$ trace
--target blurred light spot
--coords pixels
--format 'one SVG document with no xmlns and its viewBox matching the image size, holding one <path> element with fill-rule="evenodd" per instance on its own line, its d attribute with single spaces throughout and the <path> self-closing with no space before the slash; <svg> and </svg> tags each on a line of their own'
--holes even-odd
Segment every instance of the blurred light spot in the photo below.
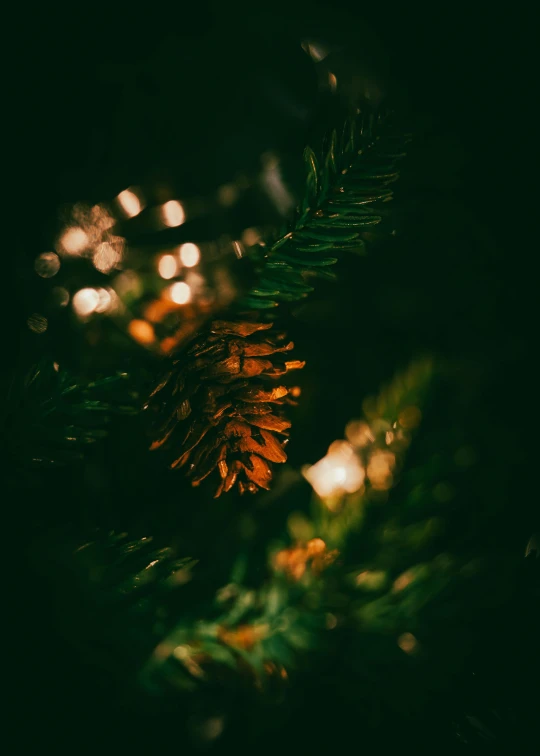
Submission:
<svg viewBox="0 0 540 756">
<path fill-rule="evenodd" d="M 177 282 L 171 287 L 170 292 L 170 296 L 172 300 L 177 304 L 183 305 L 189 302 L 191 298 L 191 290 L 188 284 L 184 282 Z"/>
<path fill-rule="evenodd" d="M 440 482 L 434 487 L 433 491 L 433 495 L 436 500 L 441 503 L 445 503 L 450 501 L 454 496 L 454 488 L 449 484 L 445 482 Z"/>
<path fill-rule="evenodd" d="M 289 391 L 290 395 L 295 398 L 299 397 L 301 394 L 301 388 L 298 386 L 294 386 L 296 387 L 292 387 Z"/>
<path fill-rule="evenodd" d="M 456 464 L 463 467 L 467 467 L 472 465 L 476 460 L 476 453 L 472 447 L 463 447 L 458 449 L 454 457 Z"/>
<path fill-rule="evenodd" d="M 303 474 L 319 496 L 326 497 L 347 493 L 352 493 L 360 489 L 363 483 L 365 475 L 364 469 L 349 443 L 342 441 L 336 441 L 329 448 L 327 455 L 318 462 L 304 470 Z"/>
<path fill-rule="evenodd" d="M 39 334 L 44 333 L 47 329 L 48 325 L 48 321 L 46 317 L 38 313 L 34 313 L 27 318 L 27 324 L 30 330 L 34 332 Z"/>
<path fill-rule="evenodd" d="M 54 287 L 51 293 L 51 299 L 54 305 L 61 307 L 65 307 L 69 302 L 70 297 L 69 293 L 65 288 L 61 287 Z"/>
<path fill-rule="evenodd" d="M 96 269 L 104 273 L 109 273 L 120 262 L 121 256 L 120 250 L 108 242 L 103 242 L 97 246 L 93 256 L 93 263 Z"/>
<path fill-rule="evenodd" d="M 213 717 L 204 721 L 200 726 L 199 731 L 200 737 L 204 740 L 214 740 L 222 734 L 224 727 L 224 717 Z"/>
<path fill-rule="evenodd" d="M 256 228 L 246 228 L 242 233 L 241 239 L 245 246 L 249 247 L 253 246 L 259 242 L 261 238 L 260 234 Z"/>
<path fill-rule="evenodd" d="M 187 267 L 191 267 L 195 266 L 199 262 L 201 254 L 199 248 L 196 244 L 187 242 L 189 243 L 182 244 L 179 249 L 180 259 L 183 265 Z"/>
<path fill-rule="evenodd" d="M 185 660 L 185 659 L 189 658 L 190 654 L 190 647 L 185 645 L 180 645 L 174 648 L 173 653 L 174 657 L 181 661 Z"/>
<path fill-rule="evenodd" d="M 263 166 L 262 183 L 265 188 L 267 193 L 277 209 L 282 215 L 286 215 L 290 211 L 294 204 L 294 199 L 285 184 L 281 175 L 279 161 L 276 155 L 272 153 L 263 153 L 262 158 Z"/>
<path fill-rule="evenodd" d="M 307 41 L 303 41 L 301 45 L 303 50 L 311 57 L 314 62 L 320 62 L 325 59 L 330 52 L 321 45 L 322 44 Z"/>
<path fill-rule="evenodd" d="M 111 296 L 108 290 L 101 288 L 97 290 L 99 299 L 98 304 L 95 309 L 95 312 L 99 313 L 103 313 L 107 311 L 111 304 Z"/>
<path fill-rule="evenodd" d="M 366 473 L 372 487 L 376 490 L 386 490 L 391 487 L 393 478 L 392 473 L 395 463 L 395 455 L 391 452 L 378 449 L 373 452 L 370 458 L 367 467 Z"/>
<path fill-rule="evenodd" d="M 170 200 L 162 205 L 161 212 L 162 210 L 162 219 L 164 224 L 169 227 L 176 227 L 181 225 L 185 220 L 185 213 L 182 204 L 176 200 Z"/>
<path fill-rule="evenodd" d="M 420 409 L 415 406 L 411 406 L 404 409 L 399 415 L 398 419 L 400 424 L 404 429 L 409 430 L 416 428 L 420 423 L 422 415 Z"/>
<path fill-rule="evenodd" d="M 409 570 L 405 572 L 396 579 L 393 584 L 393 589 L 396 591 L 400 591 L 405 589 L 409 585 L 413 582 L 414 578 L 413 572 Z"/>
<path fill-rule="evenodd" d="M 130 218 L 137 216 L 143 210 L 142 204 L 140 199 L 134 191 L 129 189 L 126 189 L 117 195 L 117 200 L 126 216 Z"/>
<path fill-rule="evenodd" d="M 73 226 L 67 229 L 62 236 L 60 240 L 61 249 L 68 254 L 76 255 L 81 253 L 89 246 L 89 238 L 87 233 L 82 228 Z"/>
<path fill-rule="evenodd" d="M 406 653 L 412 653 L 417 650 L 418 646 L 418 642 L 414 635 L 407 632 L 400 635 L 397 641 L 399 647 Z"/>
<path fill-rule="evenodd" d="M 114 225 L 114 219 L 103 205 L 98 204 L 90 208 L 89 212 L 85 209 L 83 205 L 75 206 L 81 208 L 80 216 L 76 208 L 75 215 L 83 227 L 86 225 L 90 226 L 90 230 L 97 235 L 97 232 L 103 233 L 109 229 Z"/>
<path fill-rule="evenodd" d="M 226 184 L 219 187 L 217 194 L 218 198 L 218 202 L 222 205 L 226 207 L 230 207 L 237 201 L 239 194 L 237 187 L 233 184 Z"/>
<path fill-rule="evenodd" d="M 170 254 L 164 254 L 159 260 L 158 267 L 158 271 L 160 276 L 165 279 L 170 279 L 174 277 L 177 271 L 177 262 L 174 256 Z"/>
<path fill-rule="evenodd" d="M 375 437 L 369 425 L 362 421 L 353 420 L 348 423 L 345 430 L 345 434 L 350 443 L 355 447 L 362 448 L 375 441 Z"/>
<path fill-rule="evenodd" d="M 525 557 L 532 555 L 536 555 L 537 559 L 540 555 L 540 547 L 538 535 L 534 534 L 530 537 L 525 550 Z"/>
<path fill-rule="evenodd" d="M 328 613 L 327 613 L 325 617 L 325 622 L 327 630 L 328 629 L 333 629 L 337 626 L 338 622 L 336 617 L 334 614 Z"/>
<path fill-rule="evenodd" d="M 334 73 L 329 73 L 328 78 L 329 86 L 332 91 L 336 91 L 337 87 L 337 79 Z"/>
<path fill-rule="evenodd" d="M 34 269 L 39 276 L 45 278 L 49 278 L 55 275 L 58 271 L 60 267 L 60 260 L 57 254 L 53 252 L 46 252 L 39 255 L 34 262 Z"/>
<path fill-rule="evenodd" d="M 383 586 L 386 581 L 386 573 L 383 571 L 374 571 L 364 570 L 356 576 L 355 581 L 356 585 L 367 590 L 377 590 Z"/>
<path fill-rule="evenodd" d="M 56 372 L 58 372 L 60 368 L 60 367 L 58 362 L 53 362 L 53 367 Z"/>
<path fill-rule="evenodd" d="M 155 333 L 151 324 L 144 320 L 136 319 L 130 322 L 128 326 L 128 331 L 131 337 L 139 343 L 143 345 L 151 345 L 155 340 Z"/>
<path fill-rule="evenodd" d="M 99 293 L 94 288 L 85 288 L 78 291 L 73 297 L 73 307 L 76 313 L 81 317 L 85 317 L 93 313 L 98 306 L 100 301 Z"/>
<path fill-rule="evenodd" d="M 394 433 L 391 431 L 387 431 L 385 435 L 385 440 L 387 445 L 390 445 L 394 439 Z"/>
</svg>

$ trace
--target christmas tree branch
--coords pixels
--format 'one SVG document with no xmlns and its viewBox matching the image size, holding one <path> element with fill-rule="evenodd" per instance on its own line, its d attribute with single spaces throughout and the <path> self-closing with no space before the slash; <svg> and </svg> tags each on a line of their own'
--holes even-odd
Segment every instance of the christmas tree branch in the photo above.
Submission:
<svg viewBox="0 0 540 756">
<path fill-rule="evenodd" d="M 340 137 L 332 131 L 319 159 L 310 147 L 306 147 L 304 154 L 307 174 L 304 198 L 289 228 L 276 239 L 258 250 L 260 260 L 258 284 L 237 304 L 244 309 L 264 310 L 277 307 L 280 302 L 296 301 L 306 296 L 313 288 L 306 283 L 306 276 L 333 277 L 326 269 L 337 261 L 336 252 L 361 250 L 364 245 L 361 235 L 362 231 L 381 222 L 382 216 L 371 206 L 389 201 L 393 194 L 391 186 L 398 178 L 397 163 L 404 155 L 403 148 L 409 137 L 395 132 L 383 117 L 371 114 L 346 120 Z"/>
<path fill-rule="evenodd" d="M 397 377 L 375 402 L 366 404 L 367 443 L 350 451 L 357 456 L 360 451 L 365 469 L 365 481 L 355 494 L 333 492 L 331 496 L 315 497 L 312 518 L 296 514 L 288 523 L 293 542 L 272 547 L 269 552 L 269 577 L 259 590 L 241 585 L 246 563 L 241 559 L 237 564 L 228 584 L 218 592 L 207 619 L 186 617 L 171 630 L 157 646 L 144 670 L 143 677 L 152 686 L 161 678 L 174 685 L 191 687 L 197 679 L 202 680 L 211 675 L 215 665 L 247 670 L 260 681 L 268 674 L 286 675 L 285 667 L 294 665 L 296 651 L 319 647 L 324 627 L 331 627 L 335 619 L 330 612 L 336 584 L 348 562 L 347 539 L 361 524 L 365 511 L 380 505 L 380 499 L 387 495 L 419 419 L 419 404 L 425 397 L 432 379 L 433 369 L 429 360 L 415 364 Z M 385 466 L 380 464 L 381 452 L 387 455 Z"/>
</svg>

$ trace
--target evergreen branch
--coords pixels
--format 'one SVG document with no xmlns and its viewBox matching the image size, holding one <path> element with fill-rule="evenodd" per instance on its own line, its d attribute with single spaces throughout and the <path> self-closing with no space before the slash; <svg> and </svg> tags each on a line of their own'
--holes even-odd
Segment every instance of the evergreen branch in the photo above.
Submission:
<svg viewBox="0 0 540 756">
<path fill-rule="evenodd" d="M 241 584 L 246 567 L 244 559 L 239 560 L 227 585 L 217 594 L 208 619 L 184 618 L 158 645 L 143 671 L 143 679 L 153 687 L 159 679 L 176 686 L 191 688 L 197 678 L 202 680 L 210 676 L 215 665 L 246 670 L 260 682 L 268 675 L 286 675 L 285 667 L 294 665 L 297 652 L 320 647 L 323 630 L 327 625 L 335 595 L 335 585 L 347 562 L 347 538 L 361 526 L 363 514 L 381 495 L 380 474 L 369 470 L 368 464 L 366 482 L 361 491 L 353 495 L 341 495 L 338 507 L 335 500 L 315 498 L 312 519 L 297 515 L 289 522 L 289 530 L 295 541 L 288 546 L 284 543 L 269 552 L 269 577 L 258 591 Z M 371 404 L 377 410 L 367 409 L 372 431 L 369 447 L 362 450 L 364 458 L 371 458 L 385 445 L 399 462 L 403 457 L 411 437 L 411 402 L 420 403 L 430 386 L 433 373 L 430 361 L 415 364 L 398 378 Z M 397 437 L 389 442 L 385 425 L 394 429 Z"/>
<path fill-rule="evenodd" d="M 391 185 L 398 178 L 397 163 L 404 155 L 402 148 L 409 137 L 395 134 L 380 116 L 370 115 L 346 121 L 340 139 L 335 130 L 328 137 L 319 160 L 310 146 L 303 152 L 307 175 L 304 198 L 289 228 L 265 247 L 256 248 L 253 253 L 259 257 L 260 281 L 239 303 L 240 308 L 263 310 L 274 308 L 281 302 L 298 301 L 314 289 L 306 283 L 306 276 L 334 277 L 326 268 L 338 261 L 334 254 L 340 251 L 361 251 L 364 245 L 361 235 L 364 230 L 381 222 L 382 216 L 372 206 L 392 199 Z"/>
<path fill-rule="evenodd" d="M 132 415 L 138 412 L 137 395 L 129 389 L 128 373 L 119 372 L 114 375 L 91 380 L 78 379 L 49 359 L 44 359 L 33 368 L 21 383 L 21 394 L 14 403 L 6 424 L 7 436 L 10 440 L 10 452 L 13 470 L 57 467 L 82 459 L 84 449 L 108 435 L 107 427 L 114 415 Z"/>
</svg>

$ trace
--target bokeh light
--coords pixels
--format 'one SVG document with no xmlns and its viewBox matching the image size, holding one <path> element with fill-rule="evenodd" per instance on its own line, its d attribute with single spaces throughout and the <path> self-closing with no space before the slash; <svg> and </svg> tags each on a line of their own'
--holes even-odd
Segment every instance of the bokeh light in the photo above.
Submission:
<svg viewBox="0 0 540 756">
<path fill-rule="evenodd" d="M 117 200 L 124 213 L 129 218 L 133 218 L 142 212 L 143 206 L 139 197 L 132 189 L 126 189 L 119 193 Z"/>
<path fill-rule="evenodd" d="M 166 254 L 161 256 L 158 263 L 158 271 L 160 276 L 165 279 L 169 279 L 173 278 L 176 274 L 177 270 L 177 262 L 174 256 L 170 254 Z"/>
<path fill-rule="evenodd" d="M 103 242 L 97 246 L 93 256 L 93 263 L 96 269 L 104 273 L 108 273 L 115 268 L 121 259 L 121 252 L 117 245 L 114 245 L 109 242 Z"/>
<path fill-rule="evenodd" d="M 199 247 L 193 243 L 185 243 L 180 246 L 179 252 L 181 261 L 184 266 L 188 267 L 192 267 L 198 264 L 201 255 Z"/>
<path fill-rule="evenodd" d="M 393 471 L 396 459 L 394 454 L 388 450 L 376 449 L 370 457 L 366 471 L 367 476 L 373 489 L 378 490 L 387 490 L 392 486 L 393 478 Z"/>
<path fill-rule="evenodd" d="M 59 242 L 61 250 L 67 254 L 74 255 L 81 254 L 89 245 L 90 241 L 87 233 L 80 227 L 76 226 L 72 226 L 65 231 L 62 235 Z"/>
<path fill-rule="evenodd" d="M 417 650 L 418 646 L 418 641 L 412 633 L 407 632 L 402 634 L 401 634 L 397 640 L 398 645 L 404 652 L 409 654 L 413 653 Z"/>
<path fill-rule="evenodd" d="M 191 300 L 191 288 L 187 283 L 183 282 L 178 282 L 173 284 L 170 290 L 170 297 L 174 303 L 181 305 L 186 304 Z"/>
<path fill-rule="evenodd" d="M 243 243 L 246 247 L 251 247 L 258 243 L 261 239 L 261 235 L 259 231 L 255 228 L 247 228 L 242 232 L 241 239 Z"/>
<path fill-rule="evenodd" d="M 95 308 L 95 312 L 99 313 L 103 313 L 107 311 L 111 304 L 111 296 L 108 290 L 101 288 L 97 290 L 99 300 L 97 305 Z"/>
<path fill-rule="evenodd" d="M 97 291 L 92 288 L 85 288 L 78 291 L 73 297 L 73 308 L 78 316 L 82 317 L 86 317 L 94 312 L 100 303 L 100 297 Z"/>
<path fill-rule="evenodd" d="M 347 424 L 345 431 L 346 437 L 353 446 L 358 448 L 362 448 L 368 445 L 374 441 L 375 437 L 369 425 L 363 421 L 353 420 Z"/>
<path fill-rule="evenodd" d="M 185 220 L 185 213 L 182 204 L 176 200 L 170 200 L 162 205 L 161 210 L 163 224 L 169 227 L 176 227 L 181 225 Z"/>
<path fill-rule="evenodd" d="M 322 44 L 309 41 L 304 41 L 301 46 L 304 51 L 311 57 L 313 61 L 317 63 L 322 61 L 328 56 L 329 52 Z"/>
<path fill-rule="evenodd" d="M 30 330 L 38 334 L 44 333 L 47 329 L 48 325 L 48 321 L 46 317 L 38 313 L 34 313 L 27 318 L 27 324 Z"/>
<path fill-rule="evenodd" d="M 153 326 L 145 320 L 135 319 L 128 324 L 128 331 L 132 338 L 142 345 L 151 345 L 155 340 L 155 334 Z"/>
<path fill-rule="evenodd" d="M 364 482 L 365 470 L 350 444 L 345 441 L 336 441 L 329 448 L 327 455 L 318 462 L 304 470 L 304 475 L 319 496 L 323 498 L 338 495 L 344 493 L 352 493 L 359 490 Z"/>
<path fill-rule="evenodd" d="M 34 269 L 39 276 L 43 278 L 49 278 L 54 276 L 60 268 L 60 259 L 56 253 L 52 252 L 46 252 L 39 255 L 34 262 Z"/>
<path fill-rule="evenodd" d="M 336 91 L 337 87 L 337 78 L 334 73 L 329 73 L 328 76 L 328 80 L 330 88 L 332 91 Z"/>
</svg>

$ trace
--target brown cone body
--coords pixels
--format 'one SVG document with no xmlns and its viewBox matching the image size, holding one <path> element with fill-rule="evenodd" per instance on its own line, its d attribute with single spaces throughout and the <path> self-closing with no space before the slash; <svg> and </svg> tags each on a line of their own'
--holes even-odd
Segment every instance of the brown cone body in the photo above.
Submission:
<svg viewBox="0 0 540 756">
<path fill-rule="evenodd" d="M 237 320 L 212 322 L 179 360 L 175 361 L 172 367 L 151 394 L 149 405 L 157 411 L 159 419 L 151 449 L 167 446 L 178 451 L 170 467 L 175 468 L 186 466 L 193 485 L 197 485 L 215 470 L 220 473 L 216 497 L 237 485 L 241 493 L 268 489 L 272 478 L 272 464 L 286 461 L 284 447 L 291 423 L 284 417 L 284 405 L 296 403 L 291 399 L 291 389 L 281 385 L 280 380 L 289 370 L 301 368 L 305 363 L 286 360 L 286 354 L 294 345 L 286 340 L 285 334 L 277 332 L 270 323 Z"/>
</svg>

